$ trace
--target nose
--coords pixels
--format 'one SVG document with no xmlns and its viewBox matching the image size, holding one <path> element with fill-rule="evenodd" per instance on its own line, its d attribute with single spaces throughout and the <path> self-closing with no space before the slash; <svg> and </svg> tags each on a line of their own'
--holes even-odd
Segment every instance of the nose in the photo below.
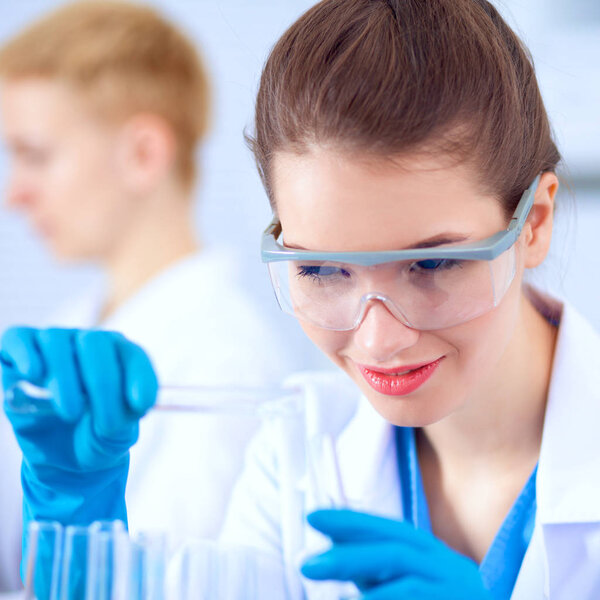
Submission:
<svg viewBox="0 0 600 600">
<path fill-rule="evenodd" d="M 395 357 L 399 352 L 415 344 L 419 338 L 420 332 L 405 325 L 393 315 L 382 301 L 371 301 L 368 306 L 364 316 L 354 333 L 354 341 L 361 350 L 378 363 L 384 363 Z"/>
</svg>

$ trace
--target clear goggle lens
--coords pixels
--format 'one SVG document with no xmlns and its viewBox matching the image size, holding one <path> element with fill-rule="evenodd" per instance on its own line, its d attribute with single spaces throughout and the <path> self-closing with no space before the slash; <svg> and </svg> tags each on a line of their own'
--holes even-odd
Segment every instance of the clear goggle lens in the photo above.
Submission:
<svg viewBox="0 0 600 600">
<path fill-rule="evenodd" d="M 515 245 L 493 260 L 435 259 L 397 261 L 371 266 L 365 266 L 329 261 L 276 261 L 268 263 L 271 278 L 279 304 L 285 312 L 323 328 L 342 331 L 354 329 L 362 320 L 369 304 L 374 301 L 381 301 L 395 317 L 408 326 L 420 330 L 433 330 L 457 325 L 481 315 L 498 305 L 514 278 L 516 268 Z"/>
</svg>

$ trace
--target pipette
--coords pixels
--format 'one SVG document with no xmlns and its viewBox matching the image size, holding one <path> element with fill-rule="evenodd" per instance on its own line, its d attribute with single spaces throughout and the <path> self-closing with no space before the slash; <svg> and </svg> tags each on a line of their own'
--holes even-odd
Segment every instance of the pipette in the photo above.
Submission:
<svg viewBox="0 0 600 600">
<path fill-rule="evenodd" d="M 200 385 L 190 386 L 164 385 L 159 387 L 156 402 L 151 409 L 172 412 L 229 414 L 244 416 L 258 416 L 294 414 L 300 410 L 299 401 L 302 395 L 300 386 L 272 387 L 214 386 Z M 52 406 L 52 393 L 48 388 L 34 384 L 24 379 L 17 381 L 4 392 L 4 404 L 10 411 L 24 413 L 50 414 L 55 412 Z M 13 363 L 5 353 L 0 350 L 0 366 L 12 367 Z"/>
<path fill-rule="evenodd" d="M 299 409 L 299 401 L 301 397 L 301 389 L 296 387 L 228 387 L 206 386 L 179 386 L 165 385 L 159 387 L 156 403 L 152 406 L 153 410 L 173 412 L 228 414 L 243 416 L 283 416 L 296 413 Z M 8 410 L 21 413 L 50 414 L 55 413 L 52 403 L 52 392 L 48 389 L 24 380 L 20 380 L 5 391 L 4 403 Z"/>
</svg>

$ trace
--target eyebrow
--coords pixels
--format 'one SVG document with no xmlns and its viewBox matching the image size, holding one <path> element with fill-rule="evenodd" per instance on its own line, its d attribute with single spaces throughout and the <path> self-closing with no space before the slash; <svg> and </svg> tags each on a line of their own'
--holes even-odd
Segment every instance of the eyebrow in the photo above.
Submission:
<svg viewBox="0 0 600 600">
<path fill-rule="evenodd" d="M 442 246 L 465 241 L 471 238 L 469 235 L 449 233 L 442 233 L 426 239 L 409 246 L 406 246 L 402 248 L 396 248 L 393 250 L 407 250 L 427 248 Z M 312 251 L 309 249 L 299 245 L 291 245 L 282 240 L 284 247 L 297 250 Z"/>
<path fill-rule="evenodd" d="M 430 248 L 445 245 L 461 242 L 468 240 L 470 236 L 462 234 L 444 233 L 428 238 L 410 246 L 401 249 L 413 249 Z"/>
</svg>

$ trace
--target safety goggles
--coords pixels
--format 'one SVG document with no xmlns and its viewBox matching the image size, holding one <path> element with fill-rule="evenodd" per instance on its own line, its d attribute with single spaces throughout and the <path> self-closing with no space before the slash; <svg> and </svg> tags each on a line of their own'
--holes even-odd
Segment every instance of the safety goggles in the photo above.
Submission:
<svg viewBox="0 0 600 600">
<path fill-rule="evenodd" d="M 516 270 L 516 252 L 515 245 L 533 204 L 535 191 L 539 181 L 539 175 L 522 195 L 507 228 L 480 241 L 428 248 L 367 252 L 323 252 L 300 250 L 285 247 L 276 241 L 281 234 L 281 224 L 275 218 L 263 234 L 261 249 L 262 261 L 268 264 L 270 276 L 279 305 L 283 311 L 325 329 L 340 331 L 352 330 L 361 323 L 370 303 L 378 300 L 401 322 L 414 329 L 431 330 L 454 326 L 482 315 L 499 304 L 513 280 Z"/>
</svg>

